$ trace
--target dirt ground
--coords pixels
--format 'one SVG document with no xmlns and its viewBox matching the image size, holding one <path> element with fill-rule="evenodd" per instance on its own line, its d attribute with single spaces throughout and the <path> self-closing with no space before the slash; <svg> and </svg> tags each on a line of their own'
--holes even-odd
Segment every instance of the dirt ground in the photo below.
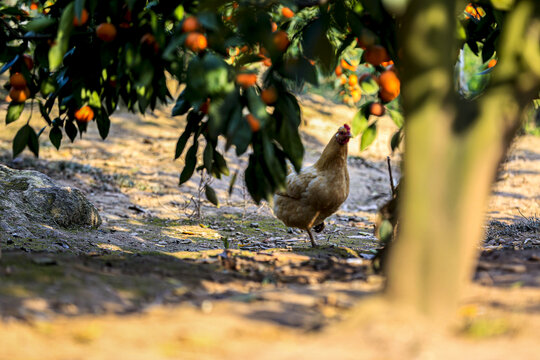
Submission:
<svg viewBox="0 0 540 360">
<path fill-rule="evenodd" d="M 178 179 L 183 159 L 173 161 L 174 148 L 185 119 L 169 117 L 169 107 L 143 117 L 121 111 L 113 117 L 110 137 L 102 142 L 95 128 L 71 145 L 66 139 L 58 152 L 47 140 L 41 141 L 40 160 L 25 151 L 20 158 L 10 158 L 11 140 L 23 120 L 3 128 L 0 134 L 0 162 L 14 168 L 39 170 L 60 183 L 81 189 L 99 210 L 104 222 L 98 230 L 57 230 L 55 238 L 15 238 L 3 244 L 0 265 L 0 360 L 9 359 L 307 359 L 459 359 L 540 359 L 540 218 L 540 138 L 529 136 L 518 137 L 498 177 L 487 213 L 486 238 L 473 283 L 452 329 L 441 330 L 409 318 L 379 297 L 384 279 L 371 270 L 370 260 L 378 246 L 372 230 L 377 208 L 391 196 L 385 156 L 390 155 L 396 180 L 399 176 L 399 154 L 390 154 L 389 137 L 395 129 L 390 120 L 383 120 L 378 140 L 367 151 L 360 153 L 357 138 L 350 143 L 349 164 L 352 194 L 339 211 L 328 220 L 324 232 L 317 235 L 318 249 L 311 249 L 306 233 L 291 232 L 273 217 L 268 205 L 257 206 L 250 201 L 242 181 L 238 181 L 230 198 L 228 192 L 230 177 L 212 181 L 221 202 L 219 209 L 199 197 L 200 175 L 179 187 Z M 319 95 L 301 96 L 304 123 L 301 131 L 306 148 L 305 164 L 314 163 L 335 129 L 353 117 L 353 109 L 329 102 Z M 227 155 L 231 175 L 246 166 L 246 157 L 237 159 L 231 151 Z M 43 122 L 36 115 L 31 122 L 37 128 Z M 5 116 L 6 104 L 0 105 L 0 119 Z"/>
</svg>

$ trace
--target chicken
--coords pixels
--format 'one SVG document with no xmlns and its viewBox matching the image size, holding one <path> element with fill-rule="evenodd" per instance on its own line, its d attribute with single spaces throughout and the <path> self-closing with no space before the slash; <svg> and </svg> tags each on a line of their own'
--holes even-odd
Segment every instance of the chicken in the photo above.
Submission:
<svg viewBox="0 0 540 360">
<path fill-rule="evenodd" d="M 345 124 L 332 137 L 318 160 L 314 165 L 301 170 L 298 174 L 291 172 L 287 177 L 286 191 L 276 193 L 274 199 L 274 214 L 287 226 L 302 229 L 308 233 L 312 246 L 316 248 L 316 244 L 311 229 L 320 232 L 324 227 L 324 220 L 338 210 L 338 209 L 347 198 L 349 193 L 349 176 L 347 166 L 348 143 L 351 137 L 350 127 Z"/>
</svg>

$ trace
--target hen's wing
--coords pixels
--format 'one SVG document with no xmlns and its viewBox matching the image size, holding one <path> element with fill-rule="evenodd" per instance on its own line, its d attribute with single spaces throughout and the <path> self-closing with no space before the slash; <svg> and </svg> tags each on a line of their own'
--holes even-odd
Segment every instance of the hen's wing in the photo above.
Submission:
<svg viewBox="0 0 540 360">
<path fill-rule="evenodd" d="M 295 199 L 301 199 L 306 190 L 309 186 L 312 181 L 317 177 L 316 169 L 312 167 L 307 167 L 298 174 L 292 172 L 287 176 L 287 180 L 286 190 L 282 192 L 278 192 L 277 195 L 279 195 Z"/>
</svg>

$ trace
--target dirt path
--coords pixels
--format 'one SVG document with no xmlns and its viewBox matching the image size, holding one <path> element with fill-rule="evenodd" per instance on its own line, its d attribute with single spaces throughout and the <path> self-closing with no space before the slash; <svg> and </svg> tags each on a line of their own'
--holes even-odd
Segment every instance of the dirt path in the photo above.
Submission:
<svg viewBox="0 0 540 360">
<path fill-rule="evenodd" d="M 395 337 L 391 334 L 409 332 L 398 315 L 390 315 L 380 300 L 358 301 L 381 291 L 382 279 L 370 272 L 369 259 L 377 245 L 372 229 L 377 207 L 389 198 L 390 187 L 385 162 L 388 151 L 388 138 L 394 130 L 391 121 L 383 122 L 380 139 L 366 152 L 359 154 L 357 139 L 350 144 L 351 196 L 317 239 L 322 247 L 313 251 L 305 234 L 291 233 L 271 215 L 270 208 L 251 203 L 240 180 L 228 198 L 229 178 L 213 182 L 221 202 L 219 209 L 203 201 L 197 218 L 198 175 L 179 188 L 178 179 L 183 161 L 172 162 L 175 143 L 185 120 L 168 117 L 168 108 L 145 117 L 124 113 L 114 116 L 110 137 L 102 142 L 95 129 L 58 151 L 45 141 L 37 161 L 27 153 L 12 161 L 9 152 L 11 139 L 20 124 L 12 124 L 0 134 L 0 162 L 16 168 L 39 169 L 61 183 L 80 188 L 98 208 L 105 222 L 99 230 L 74 232 L 59 229 L 56 238 L 15 239 L 2 246 L 3 257 L 0 263 L 0 314 L 1 318 L 0 359 L 86 359 L 90 348 L 93 359 L 250 358 L 256 350 L 258 358 L 335 358 L 454 359 L 460 351 L 467 351 L 478 359 L 518 358 L 534 359 L 540 328 L 540 224 L 536 217 L 540 212 L 540 138 L 519 137 L 496 183 L 487 216 L 490 222 L 485 248 L 469 297 L 464 301 L 463 314 L 451 333 L 432 333 L 419 324 L 406 336 Z M 314 163 L 334 130 L 353 116 L 347 106 L 333 104 L 318 96 L 302 97 L 303 112 L 307 123 L 302 129 L 306 148 L 305 164 Z M 237 159 L 229 154 L 231 174 L 246 165 L 246 158 Z M 400 156 L 392 156 L 395 174 Z M 120 342 L 124 345 L 116 355 L 113 350 Z M 3 103 L 0 112 L 1 119 L 6 109 Z"/>
</svg>

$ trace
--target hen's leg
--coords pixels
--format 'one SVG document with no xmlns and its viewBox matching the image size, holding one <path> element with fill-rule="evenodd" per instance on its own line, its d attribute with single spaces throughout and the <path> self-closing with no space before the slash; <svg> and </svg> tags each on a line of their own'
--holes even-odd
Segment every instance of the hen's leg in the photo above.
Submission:
<svg viewBox="0 0 540 360">
<path fill-rule="evenodd" d="M 325 223 L 323 222 L 321 222 L 321 223 L 314 226 L 313 229 L 315 232 L 319 233 L 323 231 L 325 227 Z"/>
<path fill-rule="evenodd" d="M 310 238 L 311 243 L 313 248 L 317 247 L 317 243 L 316 245 L 313 235 L 314 234 L 312 234 L 310 229 L 308 229 L 306 230 Z"/>
</svg>

